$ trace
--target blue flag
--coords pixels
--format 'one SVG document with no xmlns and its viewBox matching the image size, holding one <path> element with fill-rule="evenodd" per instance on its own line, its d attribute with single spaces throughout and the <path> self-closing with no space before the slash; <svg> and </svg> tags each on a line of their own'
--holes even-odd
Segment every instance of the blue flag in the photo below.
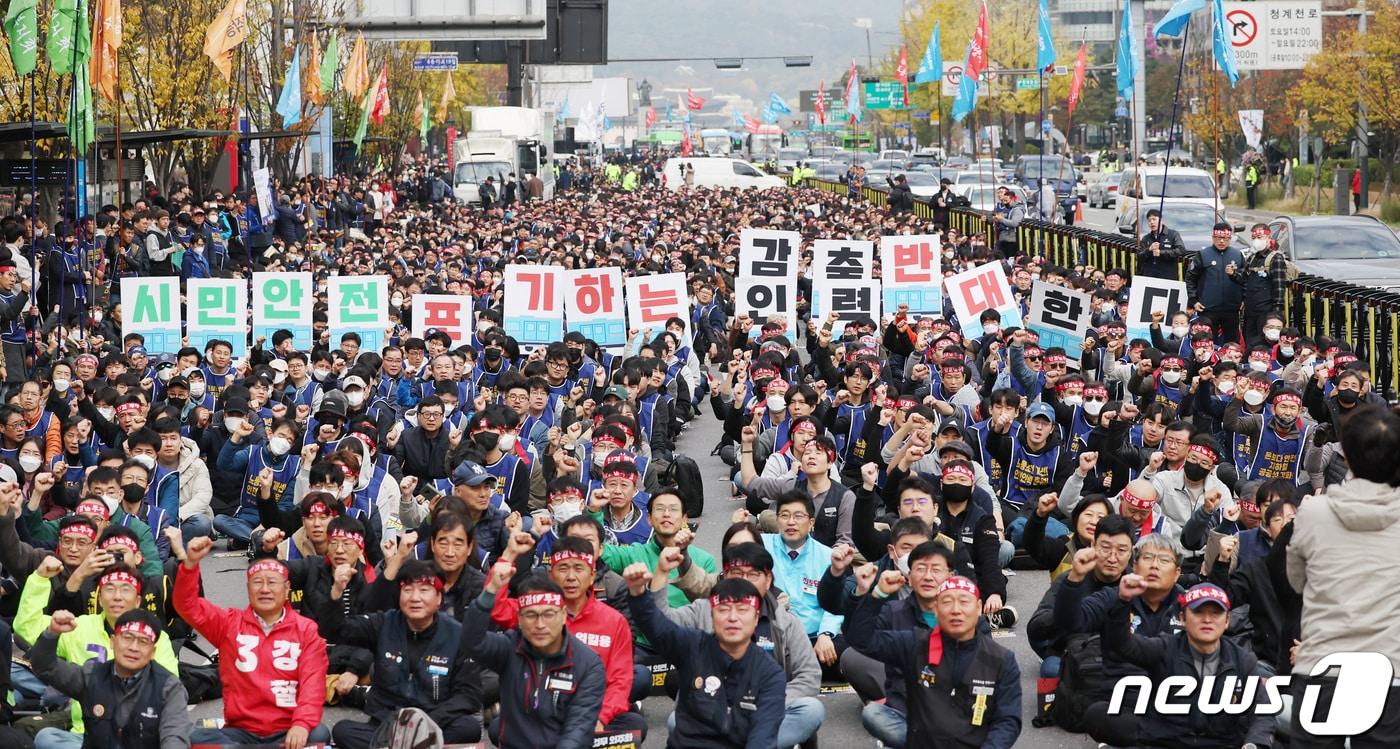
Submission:
<svg viewBox="0 0 1400 749">
<path fill-rule="evenodd" d="M 566 91 L 566 95 L 564 98 L 559 111 L 556 116 L 556 122 L 563 123 L 570 115 L 570 107 L 568 94 Z"/>
<path fill-rule="evenodd" d="M 792 111 L 778 94 L 771 93 L 768 108 L 778 115 L 791 115 Z"/>
<path fill-rule="evenodd" d="M 1116 81 L 1118 94 L 1121 98 L 1130 99 L 1133 95 L 1135 64 L 1131 14 L 1131 0 L 1125 0 L 1121 26 L 1117 42 L 1116 53 Z"/>
<path fill-rule="evenodd" d="M 746 124 L 743 119 L 739 112 L 736 109 L 733 113 L 733 123 L 735 127 L 741 128 L 745 127 Z"/>
<path fill-rule="evenodd" d="M 283 117 L 283 128 L 289 128 L 297 124 L 302 119 L 302 87 L 300 67 L 300 48 L 298 44 L 294 52 L 294 56 L 286 76 L 283 88 L 275 112 Z"/>
<path fill-rule="evenodd" d="M 777 122 L 779 117 L 778 113 L 773 110 L 770 106 L 765 108 L 762 112 L 764 124 L 773 124 Z"/>
<path fill-rule="evenodd" d="M 1161 18 L 1154 28 L 1153 33 L 1155 37 L 1167 36 L 1176 37 L 1180 36 L 1190 21 L 1190 15 L 1206 7 L 1206 0 L 1178 0 L 1170 9 L 1166 15 Z"/>
<path fill-rule="evenodd" d="M 970 42 L 968 54 L 963 67 L 964 72 L 960 80 L 958 93 L 952 105 L 951 113 L 955 122 L 960 122 L 975 109 L 977 97 L 977 82 L 974 77 L 966 73 L 971 57 L 971 44 Z"/>
<path fill-rule="evenodd" d="M 919 84 L 938 83 L 943 76 L 939 24 L 935 22 L 929 41 L 913 81 Z"/>
<path fill-rule="evenodd" d="M 863 119 L 861 93 L 862 84 L 858 76 L 855 75 L 853 65 L 852 72 L 852 77 L 849 84 L 845 104 L 849 117 L 856 123 L 861 123 Z"/>
<path fill-rule="evenodd" d="M 1213 33 L 1213 41 L 1214 53 L 1217 64 L 1227 76 L 1233 89 L 1239 77 L 1233 47 L 1230 40 L 1231 35 L 1227 23 L 1221 0 L 1214 0 L 1213 7 L 1214 14 Z"/>
<path fill-rule="evenodd" d="M 1039 0 L 1039 12 L 1038 29 L 1039 27 L 1037 58 L 1037 69 L 1044 71 L 1054 65 L 1056 61 L 1056 54 L 1052 38 L 1047 0 Z"/>
</svg>

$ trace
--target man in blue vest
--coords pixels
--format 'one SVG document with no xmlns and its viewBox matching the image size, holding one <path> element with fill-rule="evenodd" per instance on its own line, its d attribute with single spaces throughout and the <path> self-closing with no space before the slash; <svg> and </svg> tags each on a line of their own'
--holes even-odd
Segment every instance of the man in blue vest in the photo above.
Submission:
<svg viewBox="0 0 1400 749">
<path fill-rule="evenodd" d="M 1252 454 L 1242 472 L 1241 479 L 1247 481 L 1281 479 L 1300 485 L 1304 467 L 1309 464 L 1309 455 L 1316 450 L 1312 436 L 1316 424 L 1302 418 L 1302 398 L 1296 391 L 1286 387 L 1274 393 L 1267 406 L 1260 414 L 1251 414 L 1244 410 L 1243 393 L 1237 389 L 1235 399 L 1226 407 L 1223 418 L 1224 426 L 1235 434 L 1248 437 L 1253 447 Z"/>
<path fill-rule="evenodd" d="M 1033 508 L 1042 493 L 1060 490 L 1075 468 L 1069 452 L 1057 432 L 1054 408 L 1045 403 L 1034 403 L 1028 410 L 1021 430 L 1011 434 L 1014 412 L 1005 411 L 993 418 L 986 437 L 987 452 L 1005 466 L 1006 488 L 1002 498 L 1004 515 L 1016 518 L 1007 526 L 1008 538 L 1019 546 L 1021 533 L 1027 520 L 1022 513 L 1026 508 Z M 1052 537 L 1068 535 L 1068 528 L 1056 520 L 1046 531 Z"/>
<path fill-rule="evenodd" d="M 13 258 L 0 251 L 0 347 L 3 347 L 4 381 L 8 389 L 16 388 L 27 379 L 26 358 L 26 335 L 23 316 L 26 309 L 30 307 L 30 280 L 20 280 Z"/>
</svg>

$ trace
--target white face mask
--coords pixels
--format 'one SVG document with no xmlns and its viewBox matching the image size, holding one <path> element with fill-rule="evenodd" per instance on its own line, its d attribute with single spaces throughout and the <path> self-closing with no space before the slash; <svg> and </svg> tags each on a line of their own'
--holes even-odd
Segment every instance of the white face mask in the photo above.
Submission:
<svg viewBox="0 0 1400 749">
<path fill-rule="evenodd" d="M 168 367 L 158 370 L 157 375 L 158 378 L 163 384 L 169 381 L 173 375 L 173 368 Z"/>
<path fill-rule="evenodd" d="M 1249 362 L 1249 368 L 1255 372 L 1266 372 L 1269 368 L 1269 362 L 1258 359 L 1251 359 Z"/>
<path fill-rule="evenodd" d="M 1172 335 L 1178 339 L 1183 338 L 1189 333 L 1189 326 L 1183 325 L 1172 326 Z"/>
<path fill-rule="evenodd" d="M 206 384 L 202 381 L 193 381 L 189 383 L 189 392 L 192 399 L 200 399 L 206 394 Z"/>
<path fill-rule="evenodd" d="M 899 556 L 894 559 L 896 567 L 902 574 L 908 575 L 909 567 L 909 558 L 910 554 L 906 553 Z"/>
<path fill-rule="evenodd" d="M 101 416 L 108 421 L 112 421 L 114 419 L 115 413 L 114 409 L 110 408 L 99 408 L 98 411 Z"/>
<path fill-rule="evenodd" d="M 285 438 L 273 436 L 268 440 L 268 447 L 271 453 L 276 456 L 281 456 L 287 454 L 291 448 L 291 442 Z"/>
<path fill-rule="evenodd" d="M 1086 401 L 1083 406 L 1085 412 L 1092 416 L 1098 416 L 1102 411 L 1105 404 L 1103 401 L 1095 400 Z"/>
<path fill-rule="evenodd" d="M 554 504 L 551 508 L 551 512 L 553 519 L 553 523 L 556 528 L 565 522 L 582 513 L 582 505 L 578 502 L 567 501 Z"/>
<path fill-rule="evenodd" d="M 109 514 L 116 511 L 120 503 L 120 495 L 101 495 L 102 500 L 109 510 Z"/>
<path fill-rule="evenodd" d="M 1251 241 L 1252 248 L 1257 251 L 1262 251 L 1268 248 L 1270 244 L 1270 240 L 1267 238 L 1253 238 Z"/>
<path fill-rule="evenodd" d="M 504 433 L 498 438 L 497 447 L 501 452 L 509 452 L 513 450 L 517 441 L 516 435 L 512 433 Z"/>
<path fill-rule="evenodd" d="M 1068 395 L 1061 399 L 1062 403 L 1072 407 L 1081 405 L 1083 402 L 1082 396 L 1078 395 Z"/>
<path fill-rule="evenodd" d="M 280 385 L 285 381 L 287 377 L 286 373 L 278 371 L 274 376 L 274 384 Z"/>
<path fill-rule="evenodd" d="M 313 378 L 318 381 L 323 381 L 330 376 L 330 370 L 324 369 L 313 369 L 312 374 Z"/>
<path fill-rule="evenodd" d="M 156 461 L 154 457 L 146 454 L 132 455 L 133 460 L 139 463 L 149 470 L 154 469 Z"/>
<path fill-rule="evenodd" d="M 358 407 L 364 402 L 364 393 L 361 391 L 346 393 L 347 404 L 352 407 Z"/>
<path fill-rule="evenodd" d="M 343 500 L 351 495 L 354 490 L 354 482 L 347 479 L 341 486 L 337 493 L 338 497 Z"/>
<path fill-rule="evenodd" d="M 1243 398 L 1248 405 L 1257 406 L 1263 403 L 1265 399 L 1265 394 L 1256 390 L 1251 389 L 1244 394 Z"/>
<path fill-rule="evenodd" d="M 244 422 L 244 418 L 235 416 L 230 416 L 224 418 L 224 424 L 227 431 L 231 434 L 236 433 L 239 428 Z"/>
<path fill-rule="evenodd" d="M 1195 351 L 1195 357 L 1197 361 L 1207 361 L 1210 359 L 1212 352 L 1209 348 L 1200 348 Z"/>
<path fill-rule="evenodd" d="M 71 384 L 71 380 L 59 378 L 61 379 L 53 379 L 52 384 L 54 389 L 59 392 L 66 392 L 69 388 Z"/>
<path fill-rule="evenodd" d="M 1000 324 L 986 324 L 982 326 L 984 334 L 990 336 L 995 335 L 1000 331 Z"/>
<path fill-rule="evenodd" d="M 1278 341 L 1280 337 L 1281 331 L 1280 329 L 1270 328 L 1266 328 L 1263 332 L 1266 339 L 1272 342 Z"/>
<path fill-rule="evenodd" d="M 31 455 L 19 455 L 18 461 L 22 469 L 25 473 L 31 473 L 37 471 L 42 464 L 42 457 Z"/>
<path fill-rule="evenodd" d="M 391 304 L 396 307 L 401 307 L 404 303 L 404 296 L 395 294 L 391 299 Z"/>
<path fill-rule="evenodd" d="M 1291 346 L 1280 346 L 1279 351 L 1280 355 L 1287 357 L 1291 357 L 1294 352 L 1294 348 Z"/>
<path fill-rule="evenodd" d="M 1216 392 L 1222 395 L 1232 395 L 1235 390 L 1235 382 L 1232 380 L 1216 380 Z"/>
<path fill-rule="evenodd" d="M 1181 380 L 1182 374 L 1180 371 L 1171 370 L 1173 371 L 1161 371 L 1161 379 L 1168 384 L 1173 385 L 1177 383 Z"/>
<path fill-rule="evenodd" d="M 456 407 L 455 403 L 444 402 L 443 405 L 444 413 L 444 417 L 451 416 L 454 411 Z"/>
<path fill-rule="evenodd" d="M 776 414 L 786 410 L 786 403 L 784 395 L 767 395 L 765 406 L 769 412 Z"/>
</svg>

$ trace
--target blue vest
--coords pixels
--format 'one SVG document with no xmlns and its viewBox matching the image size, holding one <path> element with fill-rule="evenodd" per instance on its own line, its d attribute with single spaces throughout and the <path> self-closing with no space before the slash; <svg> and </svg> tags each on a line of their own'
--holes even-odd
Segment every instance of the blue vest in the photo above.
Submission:
<svg viewBox="0 0 1400 749">
<path fill-rule="evenodd" d="M 843 463 L 849 462 L 852 455 L 859 449 L 859 456 L 862 460 L 867 457 L 867 450 L 861 438 L 864 427 L 864 423 L 870 409 L 869 405 L 860 406 L 848 403 L 841 406 L 838 411 L 837 418 L 847 417 L 849 421 L 848 429 L 846 434 L 837 436 L 839 454 Z"/>
<path fill-rule="evenodd" d="M 1020 440 L 1016 438 L 1013 442 L 1011 457 L 1011 464 L 1008 468 L 1008 484 L 1005 496 L 1006 501 L 1019 508 L 1029 503 L 1033 503 L 1045 492 L 1053 489 L 1055 471 L 1062 446 L 1057 446 L 1038 455 L 1031 454 L 1022 445 Z"/>
<path fill-rule="evenodd" d="M 1164 404 L 1169 404 L 1177 408 L 1180 406 L 1183 396 L 1182 389 L 1178 386 L 1171 386 L 1166 384 L 1159 375 L 1155 382 L 1155 397 L 1156 401 Z"/>
<path fill-rule="evenodd" d="M 976 442 L 974 446 L 980 454 L 979 460 L 988 474 L 989 482 L 998 495 L 1004 495 L 1006 491 L 1006 467 L 1001 464 L 999 459 L 992 455 L 988 449 L 987 442 L 990 429 L 990 419 L 969 425 L 969 429 L 976 435 Z M 1021 426 L 1020 422 L 1013 422 L 1007 434 L 1002 438 L 1015 440 L 1019 434 Z"/>
<path fill-rule="evenodd" d="M 41 413 L 36 425 L 26 431 L 26 437 L 30 437 L 38 439 L 41 451 L 46 451 L 46 446 L 45 444 L 48 430 L 52 422 L 53 416 L 52 412 L 45 410 Z"/>
<path fill-rule="evenodd" d="M 296 406 L 303 405 L 307 406 L 308 408 L 312 407 L 316 396 L 321 390 L 321 385 L 315 379 L 310 379 L 305 387 L 299 388 L 289 382 L 288 386 L 291 392 L 291 403 L 294 412 Z"/>
<path fill-rule="evenodd" d="M 199 368 L 203 371 L 206 383 L 206 393 L 212 396 L 216 399 L 228 385 L 230 380 L 234 377 L 232 369 L 222 374 L 214 373 L 208 364 L 204 364 Z"/>
<path fill-rule="evenodd" d="M 1086 419 L 1084 410 L 1082 405 L 1075 407 L 1072 414 L 1067 443 L 1069 446 L 1071 458 L 1077 459 L 1078 455 L 1087 448 L 1087 438 L 1093 428 Z"/>
<path fill-rule="evenodd" d="M 1283 479 L 1298 483 L 1302 457 L 1308 441 L 1311 437 L 1313 429 L 1311 425 L 1303 425 L 1298 436 L 1286 439 L 1279 436 L 1270 426 L 1271 418 L 1266 418 L 1261 429 L 1261 434 L 1245 475 L 1245 480 L 1262 480 Z"/>
<path fill-rule="evenodd" d="M 24 327 L 22 323 L 23 316 L 16 319 L 0 321 L 0 341 L 8 343 L 15 343 L 22 344 L 26 342 L 26 336 Z M 0 306 L 9 305 L 16 299 L 17 294 L 13 293 L 9 294 L 0 293 Z"/>
<path fill-rule="evenodd" d="M 500 507 L 506 497 L 510 496 L 513 482 L 516 472 L 516 466 L 521 462 L 521 458 L 513 452 L 503 454 L 502 458 L 494 464 L 483 466 L 486 470 L 497 478 L 497 487 L 490 500 L 490 504 L 492 508 Z"/>
<path fill-rule="evenodd" d="M 283 456 L 280 469 L 271 459 L 265 444 L 250 448 L 245 480 L 240 496 L 240 508 L 256 510 L 260 487 L 259 474 L 264 467 L 271 467 L 273 471 L 273 486 L 270 499 L 284 509 L 290 509 L 296 477 L 300 467 L 300 456 L 295 454 Z"/>
</svg>

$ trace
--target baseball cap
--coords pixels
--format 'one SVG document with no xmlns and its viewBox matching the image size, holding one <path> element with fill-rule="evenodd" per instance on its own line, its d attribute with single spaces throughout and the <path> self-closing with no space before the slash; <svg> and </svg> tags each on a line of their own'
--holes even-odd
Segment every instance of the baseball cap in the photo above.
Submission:
<svg viewBox="0 0 1400 749">
<path fill-rule="evenodd" d="M 359 375 L 352 375 L 342 380 L 340 384 L 341 390 L 347 390 L 352 387 L 358 387 L 362 389 L 366 387 L 365 381 Z"/>
<path fill-rule="evenodd" d="M 1225 591 L 1216 585 L 1209 583 L 1201 583 L 1192 587 L 1185 593 L 1181 595 L 1178 601 L 1181 607 L 1194 610 L 1207 603 L 1213 603 L 1221 607 L 1227 612 L 1231 609 L 1229 598 Z"/>
<path fill-rule="evenodd" d="M 494 481 L 495 477 L 489 473 L 478 463 L 471 461 L 463 461 L 453 472 L 451 482 L 455 485 L 478 486 L 489 481 Z"/>
<path fill-rule="evenodd" d="M 273 359 L 268 365 L 271 369 L 285 374 L 288 370 L 288 366 L 286 361 L 281 359 Z"/>
<path fill-rule="evenodd" d="M 944 443 L 938 450 L 938 455 L 942 458 L 946 452 L 952 451 L 957 452 L 964 456 L 969 460 L 973 459 L 974 455 L 972 448 L 964 439 L 957 439 Z"/>
<path fill-rule="evenodd" d="M 1052 422 L 1056 420 L 1055 412 L 1052 407 L 1045 403 L 1042 402 L 1031 405 L 1027 412 L 1026 421 L 1037 417 L 1044 418 Z"/>
<path fill-rule="evenodd" d="M 223 412 L 228 413 L 248 414 L 249 402 L 244 398 L 236 397 L 231 399 L 224 405 Z"/>
<path fill-rule="evenodd" d="M 628 393 L 626 388 L 621 385 L 614 385 L 607 388 L 604 393 L 604 398 L 611 397 L 615 397 L 625 401 L 628 399 Z"/>
</svg>

